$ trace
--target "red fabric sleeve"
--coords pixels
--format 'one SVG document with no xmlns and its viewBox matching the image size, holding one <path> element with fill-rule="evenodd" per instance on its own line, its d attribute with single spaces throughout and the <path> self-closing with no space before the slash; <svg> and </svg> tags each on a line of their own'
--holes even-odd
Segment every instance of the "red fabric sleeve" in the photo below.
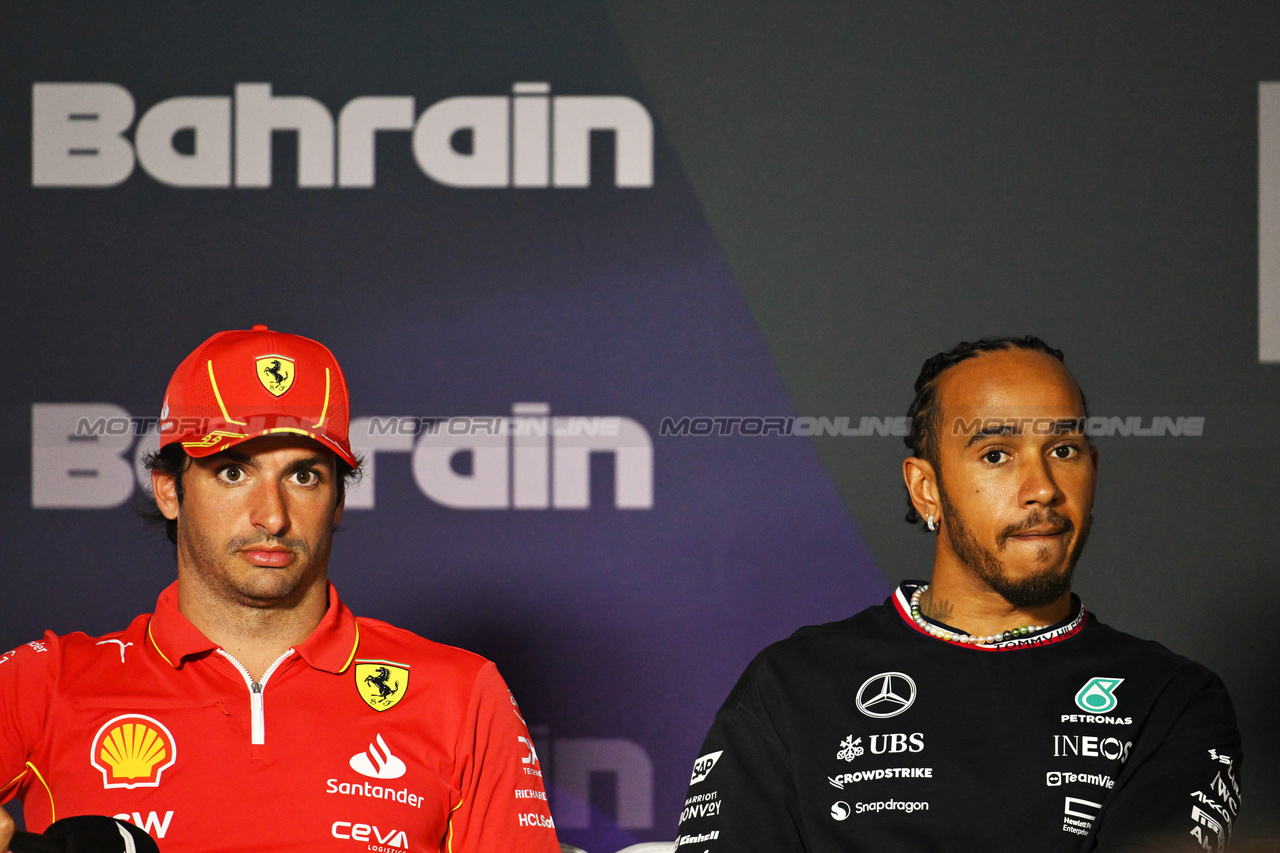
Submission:
<svg viewBox="0 0 1280 853">
<path fill-rule="evenodd" d="M 492 662 L 486 662 L 473 683 L 467 714 L 456 750 L 455 782 L 460 795 L 451 815 L 443 852 L 450 853 L 560 853 L 544 789 L 541 766 L 525 724 L 513 697 Z"/>
<path fill-rule="evenodd" d="M 30 771 L 27 762 L 43 731 L 59 668 L 60 654 L 60 640 L 53 632 L 46 632 L 44 638 L 0 654 L 0 802 L 8 802 L 16 797 Z"/>
</svg>

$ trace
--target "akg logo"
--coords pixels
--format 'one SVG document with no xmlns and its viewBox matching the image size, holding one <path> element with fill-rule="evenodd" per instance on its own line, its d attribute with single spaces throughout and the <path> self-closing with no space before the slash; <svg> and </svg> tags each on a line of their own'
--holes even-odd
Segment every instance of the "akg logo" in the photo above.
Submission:
<svg viewBox="0 0 1280 853">
<path fill-rule="evenodd" d="M 1124 680 L 1123 678 L 1107 677 L 1093 677 L 1075 694 L 1075 702 L 1080 709 L 1095 714 L 1104 714 L 1114 709 L 1119 703 L 1113 692 Z"/>
<path fill-rule="evenodd" d="M 724 751 L 717 751 L 700 757 L 695 762 L 691 778 L 690 785 L 696 784 L 705 780 Z"/>
<path fill-rule="evenodd" d="M 896 716 L 908 710 L 916 699 L 916 685 L 912 678 L 902 672 L 885 672 L 874 676 L 866 680 L 859 689 L 856 701 L 858 709 L 865 715 L 876 718 L 887 718 Z"/>
</svg>

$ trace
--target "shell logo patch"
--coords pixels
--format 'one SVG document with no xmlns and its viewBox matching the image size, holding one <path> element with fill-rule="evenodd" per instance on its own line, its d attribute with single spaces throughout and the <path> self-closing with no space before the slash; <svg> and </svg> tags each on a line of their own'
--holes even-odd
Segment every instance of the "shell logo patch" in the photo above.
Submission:
<svg viewBox="0 0 1280 853">
<path fill-rule="evenodd" d="M 91 745 L 90 762 L 103 773 L 104 788 L 123 788 L 158 787 L 163 772 L 176 762 L 176 744 L 172 735 L 165 726 L 153 718 L 136 714 L 127 714 L 113 718 L 101 727 Z"/>
<path fill-rule="evenodd" d="M 295 377 L 295 366 L 293 360 L 287 357 L 279 355 L 265 355 L 257 358 L 255 363 L 257 376 L 264 388 L 275 397 L 280 397 L 291 388 Z"/>
<path fill-rule="evenodd" d="M 363 701 L 375 710 L 380 712 L 391 708 L 401 700 L 407 691 L 409 676 L 409 666 L 386 661 L 368 660 L 370 661 L 357 661 L 354 669 L 356 688 Z"/>
</svg>

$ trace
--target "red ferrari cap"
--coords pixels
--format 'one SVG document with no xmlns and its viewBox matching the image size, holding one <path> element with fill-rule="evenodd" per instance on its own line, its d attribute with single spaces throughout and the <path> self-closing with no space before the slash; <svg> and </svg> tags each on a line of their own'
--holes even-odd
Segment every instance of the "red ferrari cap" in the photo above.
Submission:
<svg viewBox="0 0 1280 853">
<path fill-rule="evenodd" d="M 345 379 L 333 354 L 321 343 L 299 336 L 270 330 L 264 325 L 256 325 L 250 330 L 223 331 L 207 339 L 180 364 L 168 385 L 160 418 L 161 447 L 178 442 L 191 457 L 205 457 L 261 435 L 290 433 L 308 436 L 328 447 L 353 468 L 358 466 L 349 444 L 349 398 Z"/>
</svg>

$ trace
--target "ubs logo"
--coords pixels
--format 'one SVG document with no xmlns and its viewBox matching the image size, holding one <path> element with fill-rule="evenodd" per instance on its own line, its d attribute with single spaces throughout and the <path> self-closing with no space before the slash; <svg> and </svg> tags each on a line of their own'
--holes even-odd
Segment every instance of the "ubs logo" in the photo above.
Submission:
<svg viewBox="0 0 1280 853">
<path fill-rule="evenodd" d="M 866 680 L 859 689 L 856 700 L 858 709 L 865 715 L 875 718 L 887 718 L 899 715 L 909 709 L 915 701 L 917 692 L 915 683 L 911 677 L 901 672 L 885 672 L 874 676 Z"/>
</svg>

